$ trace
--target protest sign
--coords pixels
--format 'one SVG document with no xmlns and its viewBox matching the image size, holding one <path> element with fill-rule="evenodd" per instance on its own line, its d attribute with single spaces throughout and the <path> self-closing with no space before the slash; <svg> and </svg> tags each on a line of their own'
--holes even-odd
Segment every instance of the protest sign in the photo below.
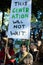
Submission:
<svg viewBox="0 0 43 65">
<path fill-rule="evenodd" d="M 19 0 L 12 0 L 11 7 L 10 17 L 8 31 L 8 35 L 7 33 L 8 37 L 9 38 L 22 39 L 29 39 L 30 37 L 30 28 L 31 14 L 31 0 L 21 0 L 23 1 Z"/>
</svg>

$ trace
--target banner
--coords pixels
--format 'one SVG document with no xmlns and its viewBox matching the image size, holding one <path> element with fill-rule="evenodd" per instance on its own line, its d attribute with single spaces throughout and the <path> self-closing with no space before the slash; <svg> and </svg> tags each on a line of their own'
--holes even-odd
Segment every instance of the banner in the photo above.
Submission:
<svg viewBox="0 0 43 65">
<path fill-rule="evenodd" d="M 8 37 L 8 38 L 21 39 L 29 39 L 30 37 L 30 28 L 31 14 L 31 0 L 21 0 L 23 1 L 19 0 L 12 0 L 11 7 L 10 18 L 8 30 L 8 35 L 7 33 Z"/>
</svg>

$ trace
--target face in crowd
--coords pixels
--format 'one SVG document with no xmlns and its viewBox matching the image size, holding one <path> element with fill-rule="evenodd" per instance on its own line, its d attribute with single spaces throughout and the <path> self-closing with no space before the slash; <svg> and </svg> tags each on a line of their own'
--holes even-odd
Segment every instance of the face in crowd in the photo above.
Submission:
<svg viewBox="0 0 43 65">
<path fill-rule="evenodd" d="M 40 46 L 42 44 L 41 41 L 38 41 L 38 46 Z"/>
<path fill-rule="evenodd" d="M 26 45 L 22 45 L 21 48 L 21 52 L 24 53 L 28 50 L 27 49 Z"/>
</svg>

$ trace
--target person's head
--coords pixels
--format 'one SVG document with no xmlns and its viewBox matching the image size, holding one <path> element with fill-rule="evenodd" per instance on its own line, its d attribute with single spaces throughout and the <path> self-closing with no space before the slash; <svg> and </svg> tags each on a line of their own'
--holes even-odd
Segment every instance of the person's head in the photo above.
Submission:
<svg viewBox="0 0 43 65">
<path fill-rule="evenodd" d="M 32 40 L 33 39 L 33 35 L 31 35 Z"/>
<path fill-rule="evenodd" d="M 42 43 L 41 40 L 38 40 L 38 45 L 39 47 Z"/>
<path fill-rule="evenodd" d="M 23 44 L 21 44 L 20 48 L 21 46 L 21 52 L 24 53 L 27 51 L 27 46 L 24 42 Z"/>
<path fill-rule="evenodd" d="M 8 42 L 9 44 L 13 43 L 14 40 L 11 38 L 9 38 Z"/>
<path fill-rule="evenodd" d="M 11 43 L 8 43 L 8 49 L 13 49 L 13 43 L 9 44 Z"/>
<path fill-rule="evenodd" d="M 6 41 L 2 39 L 1 42 L 2 47 L 5 47 Z"/>
</svg>

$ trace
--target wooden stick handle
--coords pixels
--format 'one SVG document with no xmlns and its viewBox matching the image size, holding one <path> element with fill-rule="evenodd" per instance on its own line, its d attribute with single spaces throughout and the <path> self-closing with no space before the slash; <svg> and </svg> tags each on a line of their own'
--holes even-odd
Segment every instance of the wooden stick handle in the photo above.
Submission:
<svg viewBox="0 0 43 65">
<path fill-rule="evenodd" d="M 4 39 L 6 40 L 5 50 L 7 48 L 8 44 L 8 38 Z M 6 61 L 6 54 L 5 52 L 4 64 L 5 65 Z"/>
</svg>

